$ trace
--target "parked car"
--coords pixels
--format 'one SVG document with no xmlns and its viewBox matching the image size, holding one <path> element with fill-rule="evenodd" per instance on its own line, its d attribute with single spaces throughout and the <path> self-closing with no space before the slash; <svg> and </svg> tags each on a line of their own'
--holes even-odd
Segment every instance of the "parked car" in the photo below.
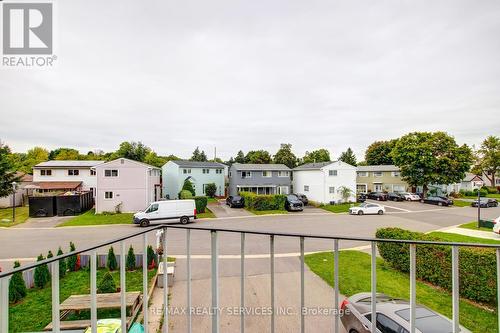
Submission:
<svg viewBox="0 0 500 333">
<path fill-rule="evenodd" d="M 298 199 L 302 201 L 303 205 L 306 206 L 308 205 L 308 199 L 306 195 L 302 194 L 293 194 L 298 197 Z"/>
<path fill-rule="evenodd" d="M 358 206 L 352 207 L 349 210 L 349 214 L 354 215 L 374 214 L 383 215 L 385 212 L 385 207 L 381 205 L 374 203 L 369 203 L 365 202 Z"/>
<path fill-rule="evenodd" d="M 379 201 L 386 201 L 387 199 L 387 194 L 382 192 L 371 192 L 367 194 L 367 198 Z"/>
<path fill-rule="evenodd" d="M 294 194 L 290 194 L 288 195 L 287 195 L 285 203 L 285 209 L 288 211 L 302 211 L 304 206 L 303 202 Z"/>
<path fill-rule="evenodd" d="M 226 205 L 227 205 L 231 208 L 237 207 L 235 208 L 240 208 L 244 207 L 244 198 L 240 196 L 236 195 L 237 196 L 228 196 L 226 199 Z"/>
<path fill-rule="evenodd" d="M 493 232 L 497 234 L 500 234 L 500 216 L 498 217 L 497 218 L 493 220 L 494 225 L 493 228 Z"/>
<path fill-rule="evenodd" d="M 420 201 L 421 199 L 421 198 L 418 194 L 407 192 L 397 192 L 400 194 L 404 196 L 405 200 L 410 201 Z"/>
<path fill-rule="evenodd" d="M 481 208 L 496 207 L 498 207 L 498 201 L 495 199 L 490 198 L 486 198 L 482 197 L 484 198 L 480 198 L 479 204 Z M 478 200 L 476 200 L 470 205 L 473 207 L 478 207 Z"/>
<path fill-rule="evenodd" d="M 410 304 L 408 300 L 392 298 L 384 294 L 377 294 L 376 298 L 377 320 L 377 332 L 383 333 L 387 332 L 406 333 L 410 332 Z M 371 332 L 371 303 L 372 299 L 370 293 L 358 293 L 344 300 L 340 306 L 343 313 L 341 317 L 341 321 L 346 331 L 350 333 L 367 333 Z M 417 333 L 434 333 L 439 332 L 445 333 L 453 331 L 452 321 L 446 317 L 424 306 L 417 304 L 415 326 Z M 460 325 L 460 333 L 470 333 L 470 331 Z"/>
<path fill-rule="evenodd" d="M 191 218 L 196 219 L 197 212 L 196 211 L 195 200 L 191 199 L 187 199 L 185 200 L 169 200 L 153 202 L 142 212 L 138 212 L 133 215 L 133 223 L 138 224 L 142 227 L 146 227 L 150 225 L 151 222 L 159 222 L 164 223 L 169 220 L 179 220 L 182 224 L 186 224 L 190 222 Z"/>
<path fill-rule="evenodd" d="M 387 199 L 393 201 L 404 201 L 406 200 L 404 196 L 400 193 L 396 192 L 392 192 L 387 194 Z"/>
<path fill-rule="evenodd" d="M 367 198 L 367 194 L 363 193 L 359 193 L 357 196 L 357 202 L 361 202 L 359 203 L 365 202 Z"/>
<path fill-rule="evenodd" d="M 445 197 L 434 196 L 430 196 L 422 200 L 423 203 L 432 204 L 440 206 L 448 206 L 453 205 L 453 201 Z"/>
</svg>

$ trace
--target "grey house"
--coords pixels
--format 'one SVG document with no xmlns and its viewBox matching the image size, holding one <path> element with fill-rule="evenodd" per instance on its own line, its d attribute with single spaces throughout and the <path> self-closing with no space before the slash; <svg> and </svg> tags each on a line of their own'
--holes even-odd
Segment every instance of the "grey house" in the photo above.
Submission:
<svg viewBox="0 0 500 333">
<path fill-rule="evenodd" d="M 241 191 L 253 192 L 259 194 L 286 194 L 291 193 L 291 169 L 282 164 L 244 164 L 234 163 L 229 170 L 229 195 L 236 195 Z"/>
</svg>

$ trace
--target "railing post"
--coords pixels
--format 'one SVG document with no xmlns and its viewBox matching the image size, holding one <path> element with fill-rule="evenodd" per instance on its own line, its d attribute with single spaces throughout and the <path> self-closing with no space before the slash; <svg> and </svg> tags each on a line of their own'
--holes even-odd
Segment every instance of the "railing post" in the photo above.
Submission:
<svg viewBox="0 0 500 333">
<path fill-rule="evenodd" d="M 90 255 L 91 275 L 91 312 L 91 333 L 97 333 L 97 285 L 96 281 L 97 267 L 97 250 L 93 250 Z"/>
<path fill-rule="evenodd" d="M 241 301 L 240 308 L 241 312 L 240 313 L 240 329 L 241 333 L 244 333 L 245 329 L 245 233 L 241 233 L 241 243 L 240 248 L 241 252 L 240 269 L 241 274 L 240 275 L 241 280 L 240 287 L 240 303 Z"/>
<path fill-rule="evenodd" d="M 457 333 L 460 331 L 459 322 L 459 248 L 455 244 L 452 248 L 452 310 L 453 332 Z"/>
<path fill-rule="evenodd" d="M 377 332 L 376 325 L 376 305 L 377 301 L 376 294 L 376 284 L 377 280 L 376 273 L 376 242 L 372 241 L 371 244 L 371 331 L 372 333 L 376 333 Z"/>
<path fill-rule="evenodd" d="M 305 268 L 304 259 L 304 237 L 300 237 L 300 286 L 301 288 L 300 293 L 301 297 L 300 306 L 301 330 L 300 328 L 301 333 L 305 333 L 305 317 L 304 313 L 305 303 L 305 279 L 304 272 Z"/>
<path fill-rule="evenodd" d="M 143 233 L 143 255 L 142 259 L 143 271 L 143 324 L 145 332 L 149 332 L 148 328 L 149 324 L 148 301 L 149 303 L 148 294 L 148 269 L 147 265 L 148 261 L 147 259 L 148 245 L 148 240 L 147 233 Z M 164 267 L 165 270 L 164 275 L 166 272 L 166 267 Z"/>
<path fill-rule="evenodd" d="M 5 277 L 0 279 L 0 332 L 9 332 L 9 285 L 10 277 Z"/>
<path fill-rule="evenodd" d="M 192 315 L 191 313 L 192 303 L 191 274 L 191 242 L 190 229 L 186 229 L 186 241 L 187 263 L 187 317 L 187 333 L 191 333 L 192 329 Z"/>
<path fill-rule="evenodd" d="M 416 244 L 410 244 L 410 333 L 415 333 L 416 308 Z"/>
<path fill-rule="evenodd" d="M 218 278 L 219 273 L 218 260 L 218 250 L 217 231 L 211 231 L 211 284 L 212 306 L 212 333 L 219 333 L 219 301 Z"/>
<path fill-rule="evenodd" d="M 168 303 L 168 262 L 167 239 L 167 228 L 163 228 L 163 237 L 162 241 L 163 255 L 163 270 L 164 268 L 163 277 L 163 302 L 164 306 L 163 319 L 163 332 L 168 333 L 169 329 L 169 317 L 168 310 L 169 312 Z M 188 288 L 190 288 L 191 281 L 190 280 L 190 274 L 189 272 Z M 190 320 L 190 305 L 188 305 L 188 315 Z M 189 228 L 188 230 L 188 240 L 189 238 Z M 190 265 L 188 262 L 188 267 Z M 190 299 L 187 300 L 190 302 Z M 190 322 L 188 323 L 190 326 Z M 189 262 L 189 256 L 188 259 Z"/>
<path fill-rule="evenodd" d="M 270 262 L 271 280 L 271 284 L 270 288 L 271 292 L 271 333 L 275 333 L 275 266 L 274 239 L 274 235 L 270 235 Z"/>
<path fill-rule="evenodd" d="M 335 311 L 334 324 L 334 332 L 340 332 L 340 327 L 339 300 L 339 294 L 340 296 L 339 289 L 339 240 L 335 238 L 334 243 L 334 307 Z"/>
<path fill-rule="evenodd" d="M 121 315 L 121 332 L 126 333 L 127 331 L 127 320 L 126 297 L 126 251 L 125 242 L 121 240 L 120 245 L 121 249 L 120 262 L 120 293 Z"/>
<path fill-rule="evenodd" d="M 60 333 L 60 310 L 59 304 L 60 306 L 59 299 L 59 261 L 55 261 L 51 263 L 51 272 L 52 300 L 52 331 L 55 333 Z"/>
</svg>

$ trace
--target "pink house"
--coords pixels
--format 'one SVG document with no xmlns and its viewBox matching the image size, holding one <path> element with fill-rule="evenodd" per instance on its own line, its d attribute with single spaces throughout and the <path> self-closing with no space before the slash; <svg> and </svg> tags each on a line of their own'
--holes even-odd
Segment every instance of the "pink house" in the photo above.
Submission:
<svg viewBox="0 0 500 333">
<path fill-rule="evenodd" d="M 134 212 L 145 209 L 151 202 L 160 200 L 161 194 L 160 169 L 150 165 L 136 161 L 124 158 L 120 158 L 115 160 L 97 165 L 93 168 L 96 172 L 97 179 L 95 205 L 96 213 L 109 212 Z"/>
</svg>

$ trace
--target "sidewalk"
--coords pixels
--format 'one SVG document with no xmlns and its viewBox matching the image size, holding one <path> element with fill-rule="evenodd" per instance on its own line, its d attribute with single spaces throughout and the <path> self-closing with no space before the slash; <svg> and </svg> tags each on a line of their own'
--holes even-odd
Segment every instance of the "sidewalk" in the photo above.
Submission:
<svg viewBox="0 0 500 333">
<path fill-rule="evenodd" d="M 452 233 L 463 235 L 466 236 L 482 238 L 487 239 L 491 239 L 500 241 L 500 235 L 498 235 L 492 232 L 487 231 L 475 230 L 457 227 L 458 226 L 453 226 L 455 227 L 446 228 L 438 230 L 436 231 Z"/>
</svg>

